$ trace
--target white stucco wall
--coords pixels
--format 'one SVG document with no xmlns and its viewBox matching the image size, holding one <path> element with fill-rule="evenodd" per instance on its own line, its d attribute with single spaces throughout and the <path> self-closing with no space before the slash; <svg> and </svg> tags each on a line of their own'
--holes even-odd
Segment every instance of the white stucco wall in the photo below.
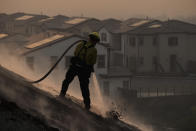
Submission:
<svg viewBox="0 0 196 131">
<path fill-rule="evenodd" d="M 147 35 L 143 36 L 144 40 L 144 44 L 142 46 L 138 46 L 138 37 L 140 36 L 124 34 L 122 36 L 122 46 L 124 46 L 124 62 L 126 66 L 128 64 L 126 59 L 127 56 L 129 61 L 131 56 L 134 57 L 138 58 L 138 56 L 144 57 L 144 64 L 142 65 L 137 65 L 137 71 L 142 72 L 149 72 L 153 71 L 153 66 L 152 62 L 153 56 L 157 56 L 160 60 L 160 64 L 162 65 L 166 72 L 170 72 L 170 55 L 174 54 L 177 55 L 177 60 L 183 67 L 185 70 L 187 65 L 188 60 L 192 60 L 195 61 L 196 59 L 196 55 L 195 51 L 196 47 L 196 35 L 187 34 L 183 33 L 179 34 L 173 33 L 175 34 L 160 34 L 156 37 L 158 37 L 158 47 L 152 45 L 154 36 L 152 35 Z M 168 43 L 168 38 L 170 37 L 177 37 L 178 39 L 178 45 L 176 46 L 169 46 Z M 136 38 L 136 46 L 134 47 L 130 46 L 129 43 L 129 36 L 137 37 Z M 179 68 L 178 71 L 180 71 Z"/>
<path fill-rule="evenodd" d="M 129 45 L 129 43 L 128 36 L 130 36 L 126 34 L 122 34 L 121 37 L 121 50 L 123 54 L 123 61 L 124 65 L 128 65 L 128 63 L 127 59 L 131 58 L 130 57 L 130 56 L 134 56 L 136 53 L 136 51 L 133 47 L 132 49 Z"/>
<path fill-rule="evenodd" d="M 101 45 L 97 44 L 96 46 L 97 50 L 97 54 L 100 55 L 104 55 L 105 57 L 105 68 L 98 68 L 97 66 L 97 62 L 94 67 L 96 72 L 98 73 L 96 74 L 107 74 L 108 72 L 108 52 L 107 48 Z"/>
<path fill-rule="evenodd" d="M 164 34 L 160 35 L 159 50 L 160 48 L 160 62 L 164 68 L 166 72 L 169 72 L 170 70 L 170 55 L 174 54 L 177 55 L 177 59 L 180 64 L 185 68 L 186 66 L 186 62 L 188 58 L 187 47 L 187 43 L 188 45 L 189 40 L 188 36 L 185 34 Z M 177 37 L 178 39 L 178 45 L 176 46 L 169 46 L 168 43 L 168 38 L 170 37 Z"/>
<path fill-rule="evenodd" d="M 139 71 L 142 72 L 152 72 L 153 70 L 152 60 L 153 56 L 156 56 L 156 48 L 157 47 L 153 46 L 153 36 L 143 36 L 144 41 L 143 45 L 139 46 L 138 45 L 138 41 L 137 43 L 137 47 L 136 47 L 138 52 L 139 53 L 135 55 L 138 57 L 139 59 L 139 57 L 143 57 L 144 58 L 143 65 L 142 63 L 139 67 Z"/>
<path fill-rule="evenodd" d="M 128 58 L 128 62 L 130 59 L 130 57 L 136 57 L 137 60 L 139 57 L 143 57 L 144 59 L 144 63 L 142 64 L 137 64 L 137 71 L 142 72 L 149 72 L 153 71 L 152 58 L 157 55 L 157 49 L 153 44 L 152 45 L 154 36 L 148 35 L 150 36 L 143 36 L 144 41 L 143 45 L 139 46 L 138 43 L 138 37 L 140 36 L 132 35 L 123 35 L 122 38 L 122 42 L 125 44 L 122 44 L 126 47 L 124 47 L 125 51 L 123 52 L 125 52 L 125 56 L 129 57 Z M 134 47 L 129 44 L 129 37 L 135 37 L 136 39 L 136 45 Z M 127 65 L 126 61 L 125 59 L 125 64 Z"/>
</svg>

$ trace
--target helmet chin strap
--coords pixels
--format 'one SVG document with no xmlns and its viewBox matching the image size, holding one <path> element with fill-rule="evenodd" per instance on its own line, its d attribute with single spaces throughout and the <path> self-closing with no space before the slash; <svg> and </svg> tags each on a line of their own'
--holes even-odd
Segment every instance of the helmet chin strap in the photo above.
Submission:
<svg viewBox="0 0 196 131">
<path fill-rule="evenodd" d="M 94 46 L 95 46 L 97 42 L 94 41 L 89 38 L 89 42 Z"/>
</svg>

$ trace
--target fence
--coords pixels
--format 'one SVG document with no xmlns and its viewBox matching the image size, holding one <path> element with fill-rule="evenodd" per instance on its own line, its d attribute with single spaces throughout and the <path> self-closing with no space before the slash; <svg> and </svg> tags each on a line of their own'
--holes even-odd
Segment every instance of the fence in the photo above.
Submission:
<svg viewBox="0 0 196 131">
<path fill-rule="evenodd" d="M 165 96 L 169 96 L 184 95 L 189 95 L 196 94 L 196 88 L 190 87 L 186 87 L 181 88 L 141 88 L 137 89 L 137 97 L 154 97 Z"/>
</svg>

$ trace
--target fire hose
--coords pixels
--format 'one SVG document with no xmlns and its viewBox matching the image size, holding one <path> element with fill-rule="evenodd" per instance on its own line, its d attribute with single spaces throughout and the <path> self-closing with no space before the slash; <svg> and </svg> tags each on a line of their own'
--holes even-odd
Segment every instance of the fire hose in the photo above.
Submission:
<svg viewBox="0 0 196 131">
<path fill-rule="evenodd" d="M 30 83 L 38 83 L 42 81 L 46 78 L 47 78 L 48 75 L 52 72 L 62 59 L 65 55 L 73 46 L 82 41 L 84 40 L 79 40 L 75 42 L 68 47 L 59 58 L 56 62 L 49 70 L 46 74 L 39 79 L 35 81 L 31 81 Z"/>
</svg>

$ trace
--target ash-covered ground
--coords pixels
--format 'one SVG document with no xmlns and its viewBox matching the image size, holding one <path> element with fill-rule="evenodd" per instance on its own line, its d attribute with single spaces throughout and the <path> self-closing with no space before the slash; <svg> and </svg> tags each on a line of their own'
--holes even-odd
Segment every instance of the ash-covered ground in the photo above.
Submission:
<svg viewBox="0 0 196 131">
<path fill-rule="evenodd" d="M 2 67 L 0 69 L 0 92 L 1 104 L 0 111 L 1 109 L 0 125 L 5 125 L 0 127 L 0 130 L 22 130 L 20 131 L 27 130 L 48 130 L 83 131 L 140 131 L 138 128 L 127 124 L 119 120 L 114 119 L 105 117 L 105 118 L 100 115 L 87 111 L 77 104 L 68 99 L 60 100 L 54 96 L 37 88 L 31 84 L 24 78 Z"/>
<path fill-rule="evenodd" d="M 49 126 L 51 125 L 46 124 L 46 121 L 43 119 L 41 119 L 32 115 L 32 114 L 23 109 L 22 109 L 15 104 L 16 103 L 10 102 L 2 98 L 0 98 L 0 126 L 1 124 L 0 129 L 2 131 L 12 131 L 16 130 L 33 131 L 44 131 L 42 130 L 51 131 L 58 131 L 59 129 Z"/>
</svg>

